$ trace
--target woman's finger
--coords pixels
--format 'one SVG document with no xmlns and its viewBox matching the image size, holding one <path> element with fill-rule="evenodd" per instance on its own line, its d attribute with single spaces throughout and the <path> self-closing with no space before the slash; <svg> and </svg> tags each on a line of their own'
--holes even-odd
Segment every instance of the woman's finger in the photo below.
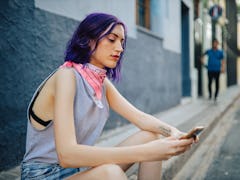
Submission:
<svg viewBox="0 0 240 180">
<path fill-rule="evenodd" d="M 199 137 L 197 135 L 194 140 L 194 143 L 198 143 L 199 141 Z"/>
<path fill-rule="evenodd" d="M 178 143 L 177 141 L 176 146 L 187 146 L 191 145 L 194 141 L 192 137 L 191 139 L 186 139 L 178 140 Z"/>
</svg>

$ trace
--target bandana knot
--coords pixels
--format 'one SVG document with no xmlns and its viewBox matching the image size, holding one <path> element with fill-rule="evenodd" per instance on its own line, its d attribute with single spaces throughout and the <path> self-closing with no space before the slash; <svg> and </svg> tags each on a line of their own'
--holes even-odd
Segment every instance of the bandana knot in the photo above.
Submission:
<svg viewBox="0 0 240 180">
<path fill-rule="evenodd" d="M 102 69 L 93 65 L 89 63 L 83 64 L 85 65 L 81 64 L 75 63 L 71 61 L 66 61 L 61 67 L 72 67 L 76 69 L 89 84 L 93 89 L 95 93 L 96 98 L 99 100 L 101 100 L 102 96 L 102 88 L 104 80 L 106 76 L 106 72 L 108 72 L 104 69 Z"/>
</svg>

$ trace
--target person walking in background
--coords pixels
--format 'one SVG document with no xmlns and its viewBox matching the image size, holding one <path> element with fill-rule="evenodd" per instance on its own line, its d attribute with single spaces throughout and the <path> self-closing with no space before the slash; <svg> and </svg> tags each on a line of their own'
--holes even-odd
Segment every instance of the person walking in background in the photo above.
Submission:
<svg viewBox="0 0 240 180">
<path fill-rule="evenodd" d="M 67 178 L 71 180 L 75 179 L 118 180 L 128 179 L 124 172 L 135 162 L 140 162 L 139 171 L 139 179 L 160 179 L 161 175 L 161 161 L 183 153 L 190 148 L 194 142 L 194 138 L 186 139 L 180 139 L 181 136 L 185 134 L 174 127 L 152 116 L 141 111 L 128 102 L 118 91 L 109 79 L 114 81 L 119 79 L 123 54 L 126 48 L 126 38 L 127 38 L 125 25 L 114 16 L 102 13 L 94 13 L 87 16 L 80 24 L 67 45 L 65 59 L 65 63 L 50 74 L 39 86 L 33 96 L 28 109 L 28 123 L 26 145 L 26 152 L 21 167 L 21 175 L 22 179 L 48 180 L 63 179 Z M 101 133 L 108 117 L 110 108 L 138 127 L 140 131 L 134 134 L 115 147 L 96 147 L 94 144 Z"/>
<path fill-rule="evenodd" d="M 208 57 L 208 62 L 206 68 L 207 66 L 208 74 L 208 82 L 209 100 L 213 99 L 212 98 L 212 81 L 215 80 L 215 92 L 214 99 L 215 103 L 217 100 L 219 89 L 219 77 L 221 72 L 224 73 L 225 71 L 225 67 L 224 52 L 218 48 L 219 43 L 217 39 L 213 39 L 212 44 L 212 48 L 207 50 L 203 55 L 201 59 L 201 63 L 204 65 L 205 64 L 204 60 L 204 56 L 207 55 Z"/>
</svg>

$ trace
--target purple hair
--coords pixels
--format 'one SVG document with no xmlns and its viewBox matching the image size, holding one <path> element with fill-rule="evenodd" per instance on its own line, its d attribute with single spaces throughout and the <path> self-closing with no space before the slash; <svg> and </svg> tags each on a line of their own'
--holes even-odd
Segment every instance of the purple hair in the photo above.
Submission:
<svg viewBox="0 0 240 180">
<path fill-rule="evenodd" d="M 111 32 L 116 25 L 122 25 L 124 29 L 125 38 L 124 39 L 123 45 L 123 49 L 125 49 L 126 45 L 126 39 L 127 37 L 126 32 L 126 28 L 123 22 L 122 22 L 116 17 L 112 15 L 103 13 L 93 13 L 91 14 L 90 14 L 80 23 L 69 42 L 68 42 L 65 54 L 65 61 L 72 61 L 76 63 L 78 63 L 85 64 L 90 62 L 90 58 L 92 54 L 96 49 L 100 40 L 104 37 L 111 33 Z M 107 76 L 111 79 L 115 81 L 119 80 L 121 75 L 120 73 L 122 61 L 123 54 L 124 50 L 120 55 L 120 58 L 115 68 L 106 68 L 107 72 Z M 96 43 L 95 47 L 92 51 L 90 45 L 90 40 L 94 40 Z M 104 32 L 110 27 L 110 28 L 105 34 Z"/>
</svg>

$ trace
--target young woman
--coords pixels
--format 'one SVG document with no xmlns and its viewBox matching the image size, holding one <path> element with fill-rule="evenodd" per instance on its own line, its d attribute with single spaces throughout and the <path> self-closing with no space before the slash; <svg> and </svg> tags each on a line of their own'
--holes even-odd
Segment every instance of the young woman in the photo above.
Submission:
<svg viewBox="0 0 240 180">
<path fill-rule="evenodd" d="M 139 173 L 139 179 L 159 179 L 161 175 L 161 161 L 182 153 L 189 149 L 194 139 L 182 140 L 176 138 L 184 133 L 171 126 L 159 120 L 154 117 L 139 110 L 129 103 L 116 89 L 109 79 L 115 80 L 119 80 L 122 57 L 126 44 L 126 30 L 124 24 L 114 16 L 101 13 L 95 13 L 87 16 L 80 24 L 67 46 L 66 55 L 64 64 L 50 75 L 39 87 L 33 96 L 28 109 L 28 124 L 26 148 L 26 152 L 22 164 L 22 179 L 91 179 L 110 179 L 118 180 L 127 178 L 124 172 L 135 162 L 140 162 Z M 100 135 L 102 131 L 109 114 L 109 107 L 113 110 L 141 129 L 141 130 L 127 139 L 116 147 L 99 147 L 93 146 L 96 140 Z M 168 137 L 159 139 L 159 134 Z"/>
</svg>

